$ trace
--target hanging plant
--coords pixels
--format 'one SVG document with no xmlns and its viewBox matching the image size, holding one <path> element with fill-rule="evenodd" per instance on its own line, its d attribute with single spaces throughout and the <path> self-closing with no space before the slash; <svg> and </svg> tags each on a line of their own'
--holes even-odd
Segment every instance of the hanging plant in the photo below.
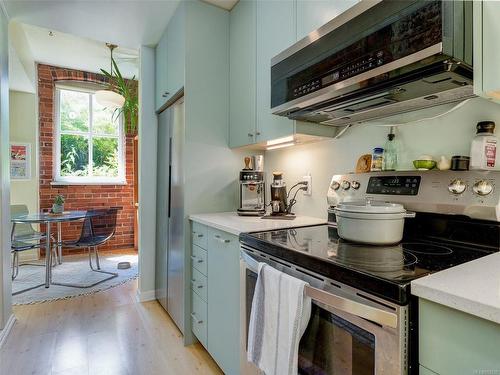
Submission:
<svg viewBox="0 0 500 375">
<path fill-rule="evenodd" d="M 124 124 L 126 133 L 130 135 L 136 134 L 138 121 L 138 96 L 135 84 L 135 75 L 130 80 L 124 79 L 113 57 L 111 57 L 112 67 L 111 73 L 103 69 L 101 71 L 109 80 L 109 89 L 116 92 L 125 98 L 124 105 L 120 108 L 116 108 L 113 113 L 113 119 L 117 119 L 121 115 L 123 115 Z"/>
</svg>

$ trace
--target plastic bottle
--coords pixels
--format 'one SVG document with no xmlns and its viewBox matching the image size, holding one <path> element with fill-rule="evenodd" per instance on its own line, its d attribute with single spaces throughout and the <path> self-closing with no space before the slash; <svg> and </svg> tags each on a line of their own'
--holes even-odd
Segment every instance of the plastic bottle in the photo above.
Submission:
<svg viewBox="0 0 500 375">
<path fill-rule="evenodd" d="M 481 170 L 500 170 L 500 165 L 498 145 L 498 138 L 495 134 L 495 123 L 492 121 L 482 121 L 476 124 L 477 132 L 471 144 L 470 161 L 470 169 Z"/>
<path fill-rule="evenodd" d="M 383 171 L 396 171 L 398 164 L 398 155 L 399 149 L 397 139 L 396 141 L 393 127 L 392 126 L 390 132 L 387 137 L 387 141 L 385 144 L 383 156 Z"/>
</svg>

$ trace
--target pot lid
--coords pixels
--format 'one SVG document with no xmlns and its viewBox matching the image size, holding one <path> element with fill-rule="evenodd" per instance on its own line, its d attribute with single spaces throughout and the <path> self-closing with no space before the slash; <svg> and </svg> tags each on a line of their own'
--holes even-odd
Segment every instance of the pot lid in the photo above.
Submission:
<svg viewBox="0 0 500 375">
<path fill-rule="evenodd" d="M 374 201 L 367 200 L 363 201 L 344 202 L 337 205 L 336 208 L 337 210 L 345 212 L 351 212 L 373 214 L 381 214 L 406 213 L 404 206 L 400 204 L 380 201 Z"/>
</svg>

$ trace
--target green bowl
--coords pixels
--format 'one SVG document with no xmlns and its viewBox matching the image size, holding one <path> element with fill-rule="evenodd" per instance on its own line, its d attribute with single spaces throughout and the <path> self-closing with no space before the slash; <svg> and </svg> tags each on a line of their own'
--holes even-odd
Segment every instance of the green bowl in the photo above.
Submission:
<svg viewBox="0 0 500 375">
<path fill-rule="evenodd" d="M 437 163 L 433 160 L 414 160 L 413 163 L 414 167 L 418 170 L 429 170 L 435 168 Z"/>
</svg>

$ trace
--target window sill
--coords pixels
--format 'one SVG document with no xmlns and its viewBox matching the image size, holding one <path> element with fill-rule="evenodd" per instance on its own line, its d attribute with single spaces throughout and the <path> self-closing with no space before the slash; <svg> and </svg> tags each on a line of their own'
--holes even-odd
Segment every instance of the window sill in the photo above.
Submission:
<svg viewBox="0 0 500 375">
<path fill-rule="evenodd" d="M 91 185 L 96 186 L 100 185 L 105 186 L 113 185 L 118 186 L 123 186 L 127 185 L 127 181 L 83 181 L 79 182 L 73 181 L 53 181 L 49 184 L 52 186 L 60 186 L 77 185 L 82 186 Z"/>
</svg>

